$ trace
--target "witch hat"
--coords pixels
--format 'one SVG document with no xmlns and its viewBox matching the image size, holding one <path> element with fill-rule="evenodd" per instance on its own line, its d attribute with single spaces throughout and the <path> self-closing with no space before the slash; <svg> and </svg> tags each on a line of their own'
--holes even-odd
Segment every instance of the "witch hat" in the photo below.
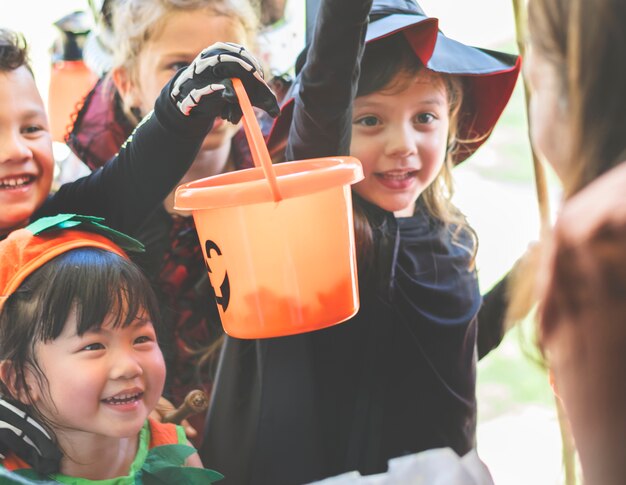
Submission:
<svg viewBox="0 0 626 485">
<path fill-rule="evenodd" d="M 479 146 L 486 141 L 510 98 L 521 68 L 521 58 L 515 55 L 469 46 L 445 36 L 438 28 L 438 19 L 428 16 L 414 0 L 374 0 L 370 15 L 370 20 L 366 35 L 366 46 L 379 40 L 397 34 L 402 34 L 424 66 L 433 71 L 463 77 L 465 88 L 459 115 L 458 140 L 469 140 L 461 144 L 454 156 L 455 164 L 461 163 L 476 151 Z M 281 110 L 281 116 L 276 119 L 268 138 L 268 147 L 281 146 L 288 133 L 295 98 L 287 96 Z M 298 89 L 298 77 L 290 90 L 293 94 Z"/>
</svg>

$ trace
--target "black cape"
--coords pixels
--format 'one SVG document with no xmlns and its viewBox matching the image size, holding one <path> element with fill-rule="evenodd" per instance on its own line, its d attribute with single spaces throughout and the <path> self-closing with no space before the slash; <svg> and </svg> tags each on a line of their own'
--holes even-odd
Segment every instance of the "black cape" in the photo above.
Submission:
<svg viewBox="0 0 626 485">
<path fill-rule="evenodd" d="M 225 475 L 224 484 L 299 484 L 357 469 L 363 474 L 384 472 L 389 458 L 433 448 L 449 446 L 462 456 L 475 445 L 476 409 L 475 394 L 476 316 L 481 300 L 475 273 L 468 270 L 469 256 L 467 250 L 452 242 L 449 230 L 434 221 L 420 208 L 413 217 L 397 219 L 391 214 L 370 206 L 380 221 L 377 236 L 384 241 L 390 277 L 384 281 L 365 283 L 360 288 L 361 308 L 355 317 L 334 327 L 301 335 L 263 340 L 243 340 L 227 337 L 221 357 L 201 453 L 205 465 L 218 470 Z"/>
<path fill-rule="evenodd" d="M 389 458 L 447 445 L 462 456 L 474 446 L 476 421 L 475 381 L 476 371 L 476 316 L 482 301 L 475 272 L 470 269 L 470 242 L 465 236 L 453 243 L 452 228 L 432 219 L 419 203 L 413 217 L 396 219 L 394 215 L 355 197 L 355 202 L 367 216 L 374 231 L 376 263 L 369 274 L 359 265 L 360 309 L 355 317 L 339 325 L 307 334 L 265 340 L 243 340 L 227 337 L 222 351 L 200 452 L 204 465 L 225 474 L 224 484 L 301 484 L 357 469 L 364 475 L 385 471 Z M 351 114 L 371 2 L 343 0 L 322 3 L 313 41 L 302 72 L 287 149 L 288 160 L 349 153 Z M 302 226 L 315 238 L 315 227 Z"/>
</svg>

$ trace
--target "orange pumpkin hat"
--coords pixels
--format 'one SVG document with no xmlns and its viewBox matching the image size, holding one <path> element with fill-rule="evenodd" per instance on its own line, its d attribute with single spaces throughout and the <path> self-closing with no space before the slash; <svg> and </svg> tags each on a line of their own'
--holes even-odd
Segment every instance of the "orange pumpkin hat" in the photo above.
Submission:
<svg viewBox="0 0 626 485">
<path fill-rule="evenodd" d="M 39 219 L 25 228 L 14 231 L 4 240 L 0 242 L 0 311 L 6 301 L 20 286 L 29 275 L 60 254 L 82 247 L 92 247 L 107 250 L 128 259 L 125 251 L 143 251 L 144 247 L 140 242 L 124 234 L 101 224 L 103 218 L 70 214 L 62 214 L 57 216 Z"/>
</svg>

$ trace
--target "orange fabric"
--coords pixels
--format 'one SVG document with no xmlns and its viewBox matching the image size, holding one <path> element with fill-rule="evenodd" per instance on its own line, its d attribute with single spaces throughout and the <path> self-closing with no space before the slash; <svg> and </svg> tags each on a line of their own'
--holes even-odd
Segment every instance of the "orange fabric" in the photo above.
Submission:
<svg viewBox="0 0 626 485">
<path fill-rule="evenodd" d="M 172 444 L 179 444 L 179 435 L 175 424 L 159 422 L 151 418 L 148 418 L 150 429 L 151 439 L 150 437 L 149 450 L 157 446 Z"/>
<path fill-rule="evenodd" d="M 5 240 L 0 242 L 0 310 L 8 297 L 17 290 L 26 277 L 52 259 L 61 254 L 77 248 L 86 247 L 95 247 L 113 252 L 125 258 L 127 257 L 122 249 L 105 237 L 95 233 L 77 230 L 59 230 L 51 231 L 38 235 L 34 235 L 26 229 L 21 229 L 11 233 Z"/>
<path fill-rule="evenodd" d="M 1 461 L 1 466 L 10 471 L 14 471 L 22 469 L 29 469 L 32 467 L 24 461 L 13 453 L 8 453 L 7 457 Z"/>
</svg>

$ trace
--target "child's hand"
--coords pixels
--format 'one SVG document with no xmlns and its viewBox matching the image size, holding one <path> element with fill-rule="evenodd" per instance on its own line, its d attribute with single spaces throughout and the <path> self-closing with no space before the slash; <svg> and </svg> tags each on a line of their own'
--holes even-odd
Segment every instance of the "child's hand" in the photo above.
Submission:
<svg viewBox="0 0 626 485">
<path fill-rule="evenodd" d="M 218 42 L 203 50 L 196 58 L 178 77 L 173 85 L 171 95 L 180 111 L 187 116 L 194 112 L 200 112 L 211 116 L 223 118 L 235 124 L 241 119 L 242 113 L 235 93 L 229 78 L 236 77 L 242 80 L 252 104 L 264 110 L 274 118 L 280 113 L 275 95 L 264 81 L 260 63 L 239 44 Z"/>
<path fill-rule="evenodd" d="M 158 402 L 154 410 L 150 414 L 151 418 L 157 421 L 162 422 L 164 417 L 176 409 L 172 403 L 163 397 L 161 397 Z M 196 437 L 198 433 L 196 429 L 191 426 L 189 422 L 185 419 L 179 424 L 184 427 L 185 433 L 188 438 L 192 438 Z"/>
</svg>

